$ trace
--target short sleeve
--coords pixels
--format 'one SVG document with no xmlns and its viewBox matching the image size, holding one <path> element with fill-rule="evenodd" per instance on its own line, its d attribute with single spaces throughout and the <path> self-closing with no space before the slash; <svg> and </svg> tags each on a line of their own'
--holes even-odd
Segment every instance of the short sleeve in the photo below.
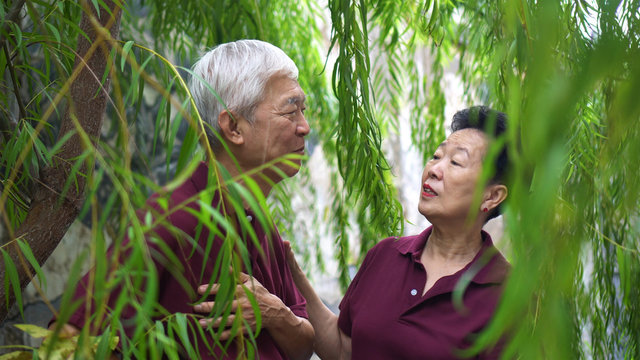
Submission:
<svg viewBox="0 0 640 360">
<path fill-rule="evenodd" d="M 282 301 L 296 316 L 308 319 L 308 314 L 306 308 L 306 300 L 296 287 L 291 271 L 286 260 L 286 255 L 284 243 L 277 229 L 274 226 L 275 236 L 270 240 L 274 256 L 272 264 L 264 265 L 272 268 L 271 276 L 273 283 L 273 288 L 266 286 L 269 291 L 280 298 Z M 254 266 L 259 267 L 260 265 L 254 263 Z M 278 270 L 273 269 L 274 265 Z M 265 247 L 270 245 L 263 244 Z"/>
<path fill-rule="evenodd" d="M 306 300 L 296 287 L 294 282 L 292 276 L 290 269 L 288 265 L 285 260 L 284 267 L 284 276 L 283 283 L 286 290 L 287 297 L 284 302 L 291 310 L 296 316 L 301 317 L 307 319 L 309 318 L 306 308 Z"/>
</svg>

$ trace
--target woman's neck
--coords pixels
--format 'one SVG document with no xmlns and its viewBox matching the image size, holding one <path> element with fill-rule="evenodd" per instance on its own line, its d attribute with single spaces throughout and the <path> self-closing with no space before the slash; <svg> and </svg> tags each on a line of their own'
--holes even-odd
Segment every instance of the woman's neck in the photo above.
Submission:
<svg viewBox="0 0 640 360">
<path fill-rule="evenodd" d="M 458 263 L 467 263 L 472 260 L 482 247 L 481 227 L 474 226 L 465 228 L 451 229 L 445 229 L 434 225 L 423 251 L 423 257 L 444 261 Z"/>
</svg>

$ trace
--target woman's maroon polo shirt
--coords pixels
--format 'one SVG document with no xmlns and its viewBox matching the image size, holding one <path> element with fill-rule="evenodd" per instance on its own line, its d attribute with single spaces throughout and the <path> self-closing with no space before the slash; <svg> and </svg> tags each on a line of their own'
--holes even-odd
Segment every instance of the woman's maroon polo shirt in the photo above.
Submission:
<svg viewBox="0 0 640 360">
<path fill-rule="evenodd" d="M 222 240 L 214 237 L 208 257 L 205 250 L 210 231 L 205 225 L 200 232 L 198 219 L 191 213 L 182 208 L 169 215 L 169 223 L 180 231 L 169 231 L 166 227 L 158 226 L 154 230 L 157 236 L 174 253 L 179 264 L 170 264 L 164 250 L 153 241 L 146 241 L 159 281 L 157 301 L 166 314 L 184 313 L 193 314 L 193 304 L 198 297 L 195 293 L 197 287 L 208 282 L 212 277 L 215 262 L 222 245 Z M 252 274 L 268 291 L 277 296 L 298 316 L 308 318 L 305 306 L 306 302 L 295 286 L 286 259 L 283 241 L 275 228 L 273 234 L 268 234 L 251 213 L 247 213 L 259 242 L 259 247 L 250 240 L 245 240 L 251 261 Z M 187 200 L 201 193 L 207 187 L 209 173 L 207 165 L 202 163 L 188 180 L 176 189 L 170 196 L 169 210 L 187 201 L 187 207 L 199 212 L 200 207 L 196 202 Z M 198 359 L 236 359 L 237 351 L 233 344 L 224 352 L 207 332 L 204 339 L 200 336 L 191 336 L 190 341 L 199 351 Z M 257 338 L 257 353 L 260 359 L 286 359 L 267 330 L 263 330 Z M 92 316 L 94 311 L 85 309 L 83 300 L 80 308 L 73 313 L 68 323 L 80 328 L 84 327 L 86 315 Z M 140 321 L 135 318 L 139 310 L 127 305 L 122 313 L 121 321 L 130 337 L 133 327 L 127 327 L 127 323 Z M 77 286 L 73 299 L 84 299 L 87 293 L 88 273 Z M 127 261 L 136 255 L 129 251 L 119 257 L 121 271 L 127 267 Z M 114 288 L 110 295 L 109 305 L 113 306 L 121 288 Z M 148 200 L 148 205 L 163 213 L 154 196 Z M 106 324 L 91 323 L 92 327 L 100 329 Z M 211 206 L 215 208 L 219 201 L 216 195 Z M 200 326 L 191 318 L 190 323 L 193 328 Z M 126 239 L 120 248 L 125 248 L 130 239 Z M 136 291 L 146 291 L 145 286 L 141 285 Z M 185 279 L 188 283 L 186 288 L 179 278 Z M 161 315 L 151 317 L 155 320 L 162 319 Z M 193 240 L 197 241 L 198 246 L 194 249 Z M 107 256 L 111 256 L 113 249 L 110 249 Z"/>
<path fill-rule="evenodd" d="M 463 349 L 471 344 L 470 335 L 477 333 L 486 326 L 493 314 L 501 293 L 501 286 L 509 269 L 509 264 L 495 248 L 489 235 L 483 231 L 483 247 L 470 264 L 455 274 L 439 279 L 425 295 L 421 297 L 426 281 L 426 272 L 419 258 L 431 231 L 431 227 L 419 235 L 399 238 L 387 238 L 371 249 L 348 289 L 340 305 L 339 327 L 352 340 L 352 359 L 455 359 L 455 349 Z M 452 294 L 457 282 L 468 269 L 475 269 L 485 263 L 476 274 L 464 292 L 464 304 L 467 311 L 457 310 L 452 301 Z M 488 259 L 481 255 L 485 253 L 494 255 Z M 491 357 L 499 355 L 495 352 L 484 357 Z"/>
</svg>

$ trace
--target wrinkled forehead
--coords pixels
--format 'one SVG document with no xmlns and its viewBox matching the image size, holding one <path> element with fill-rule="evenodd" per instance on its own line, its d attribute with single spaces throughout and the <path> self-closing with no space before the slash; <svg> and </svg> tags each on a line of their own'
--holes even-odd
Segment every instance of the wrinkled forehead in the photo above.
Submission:
<svg viewBox="0 0 640 360">
<path fill-rule="evenodd" d="M 299 83 L 298 80 L 282 74 L 277 74 L 269 78 L 264 90 L 264 94 L 263 98 L 270 98 L 279 102 L 284 102 L 289 104 L 294 103 L 304 103 L 306 99 L 306 96 Z"/>
<path fill-rule="evenodd" d="M 468 153 L 472 157 L 483 158 L 487 150 L 489 141 L 487 136 L 481 131 L 477 129 L 469 128 L 467 129 L 462 129 L 451 133 L 447 139 L 439 145 L 439 148 L 451 149 L 455 151 L 463 151 Z"/>
</svg>

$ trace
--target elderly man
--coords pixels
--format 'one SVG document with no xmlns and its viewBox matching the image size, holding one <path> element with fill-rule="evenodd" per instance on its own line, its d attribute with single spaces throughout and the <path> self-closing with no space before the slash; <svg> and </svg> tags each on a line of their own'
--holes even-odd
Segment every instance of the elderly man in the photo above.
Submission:
<svg viewBox="0 0 640 360">
<path fill-rule="evenodd" d="M 305 309 L 305 301 L 294 285 L 286 259 L 282 240 L 275 226 L 265 228 L 245 203 L 244 209 L 230 206 L 218 176 L 219 172 L 203 161 L 190 178 L 172 192 L 165 202 L 157 193 L 146 202 L 155 219 L 166 218 L 166 223 L 156 226 L 146 240 L 149 256 L 125 250 L 126 257 L 120 256 L 120 260 L 125 269 L 129 256 L 151 257 L 158 280 L 157 301 L 160 310 L 150 317 L 151 321 L 170 318 L 174 314 L 182 313 L 203 331 L 192 329 L 188 344 L 182 344 L 183 351 L 199 358 L 224 359 L 247 358 L 255 349 L 255 357 L 262 359 L 295 359 L 311 357 L 314 333 Z M 298 172 L 300 155 L 305 153 L 304 137 L 311 131 L 304 116 L 305 95 L 297 80 L 298 71 L 293 61 L 277 47 L 258 40 L 243 40 L 220 45 L 207 53 L 194 65 L 190 88 L 205 126 L 209 143 L 219 165 L 234 179 L 241 179 L 243 174 L 255 182 L 266 198 L 275 183 Z M 213 225 L 204 225 L 194 214 L 201 212 L 203 199 L 209 199 L 212 208 L 218 210 L 237 223 L 248 223 L 256 237 L 250 236 L 237 225 L 237 232 L 245 246 L 250 265 L 241 269 L 221 269 L 215 265 L 230 232 L 212 220 Z M 223 291 L 216 282 L 228 274 L 236 274 L 239 284 L 226 316 L 217 318 L 210 318 L 216 294 Z M 97 312 L 94 304 L 86 308 L 83 301 L 64 326 L 63 332 L 72 333 L 89 324 L 85 320 Z M 128 336 L 130 331 L 127 326 L 140 321 L 139 309 L 127 303 L 119 316 Z M 88 273 L 77 288 L 75 299 L 85 299 L 90 277 Z M 255 333 L 260 322 L 260 330 L 254 344 L 229 337 L 234 333 L 241 338 L 249 332 Z M 115 288 L 107 303 L 109 309 L 117 309 L 122 288 Z M 232 333 L 229 325 L 242 316 L 242 328 Z M 261 309 L 259 318 L 254 312 L 252 301 Z M 123 248 L 127 249 L 130 239 L 126 239 Z M 207 296 L 209 301 L 198 302 Z"/>
</svg>

